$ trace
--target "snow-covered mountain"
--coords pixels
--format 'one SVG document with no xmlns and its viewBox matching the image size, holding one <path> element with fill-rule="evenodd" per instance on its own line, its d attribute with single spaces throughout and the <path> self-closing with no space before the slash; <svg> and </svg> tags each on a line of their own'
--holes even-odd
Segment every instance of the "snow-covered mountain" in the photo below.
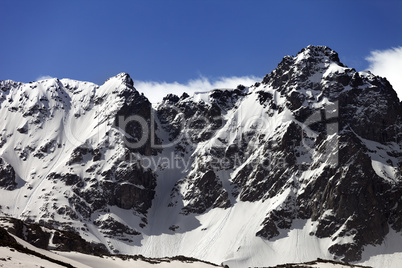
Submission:
<svg viewBox="0 0 402 268">
<path fill-rule="evenodd" d="M 250 87 L 239 86 L 235 89 L 219 89 L 183 96 L 167 95 L 160 104 L 153 105 L 136 90 L 129 75 L 123 73 L 111 78 L 100 86 L 86 82 L 52 79 L 25 84 L 8 80 L 0 82 L 0 210 L 4 217 L 20 219 L 27 223 L 38 223 L 48 228 L 76 232 L 85 240 L 112 253 L 135 254 L 156 257 L 183 255 L 234 267 L 267 266 L 285 263 L 310 261 L 320 258 L 372 264 L 396 263 L 402 260 L 402 104 L 387 80 L 367 72 L 357 72 L 341 63 L 336 52 L 327 47 L 309 46 L 294 56 L 286 56 L 275 70 Z M 47 241 L 53 245 L 51 235 Z"/>
</svg>

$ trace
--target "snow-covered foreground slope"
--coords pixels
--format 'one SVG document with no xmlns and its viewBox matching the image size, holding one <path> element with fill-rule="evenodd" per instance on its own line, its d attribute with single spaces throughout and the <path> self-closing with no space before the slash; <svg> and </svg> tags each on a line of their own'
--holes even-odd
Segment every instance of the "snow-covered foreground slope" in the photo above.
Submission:
<svg viewBox="0 0 402 268">
<path fill-rule="evenodd" d="M 326 47 L 309 46 L 295 56 L 286 56 L 276 69 L 255 85 L 233 89 L 217 89 L 188 96 L 167 96 L 162 103 L 153 106 L 135 88 L 128 74 L 120 74 L 99 85 L 65 79 L 52 79 L 25 84 L 9 81 L 0 81 L 0 210 L 2 215 L 45 226 L 52 231 L 50 236 L 39 237 L 45 247 L 55 248 L 63 246 L 54 229 L 76 232 L 99 249 L 115 254 L 141 254 L 148 257 L 161 257 L 183 255 L 234 267 L 271 266 L 283 263 L 299 263 L 320 258 L 398 267 L 402 226 L 402 106 L 390 84 L 384 79 L 365 72 L 358 72 L 342 64 L 335 52 Z M 29 239 L 21 231 L 19 236 Z"/>
<path fill-rule="evenodd" d="M 162 259 L 152 259 L 142 260 L 141 258 L 137 259 L 105 256 L 102 257 L 84 254 L 76 252 L 66 252 L 50 251 L 38 248 L 17 237 L 13 236 L 17 243 L 26 248 L 43 256 L 46 256 L 48 259 L 19 251 L 12 247 L 0 247 L 0 266 L 9 268 L 18 267 L 26 267 L 30 268 L 37 267 L 66 267 L 66 265 L 71 265 L 68 267 L 83 268 L 95 268 L 99 267 L 122 268 L 128 267 L 159 268 L 201 268 L 216 267 L 218 266 L 197 261 L 184 261 L 174 260 L 166 258 Z M 61 264 L 55 263 L 55 261 L 61 262 Z"/>
<path fill-rule="evenodd" d="M 74 252 L 69 252 L 51 251 L 38 248 L 15 236 L 12 236 L 19 245 L 40 255 L 34 255 L 31 253 L 22 252 L 12 246 L 0 246 L 0 266 L 12 268 L 15 267 L 63 267 L 88 268 L 102 267 L 121 268 L 129 267 L 156 268 L 199 268 L 218 267 L 215 265 L 209 264 L 195 260 L 191 261 L 182 261 L 166 258 L 154 259 L 150 259 L 138 257 L 133 259 L 128 256 L 123 257 L 115 256 L 105 256 L 101 257 Z M 297 265 L 303 265 L 303 267 L 332 268 L 362 267 L 349 264 L 345 264 L 322 260 L 318 260 L 312 262 L 300 264 L 287 264 L 287 267 L 301 267 Z M 387 262 L 388 268 L 398 263 Z"/>
<path fill-rule="evenodd" d="M 97 257 L 80 253 L 72 252 L 68 253 L 64 252 L 55 252 L 51 253 L 47 253 L 50 257 L 70 264 L 74 267 L 81 268 L 95 268 L 99 267 L 122 268 L 130 268 L 134 267 L 149 268 L 201 268 L 216 267 L 201 262 L 197 263 L 185 263 L 178 261 L 168 261 L 154 264 L 138 260 L 124 260 L 117 257 Z M 38 257 L 18 252 L 6 247 L 0 247 L 0 265 L 9 268 L 33 268 L 44 267 L 48 268 L 65 267 L 43 259 Z"/>
</svg>

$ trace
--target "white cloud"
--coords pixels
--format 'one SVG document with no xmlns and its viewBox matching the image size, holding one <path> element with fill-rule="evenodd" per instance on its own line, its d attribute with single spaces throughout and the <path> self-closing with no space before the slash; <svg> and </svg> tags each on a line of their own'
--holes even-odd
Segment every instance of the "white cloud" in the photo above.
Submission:
<svg viewBox="0 0 402 268">
<path fill-rule="evenodd" d="M 48 75 L 43 75 L 45 76 L 41 76 L 36 79 L 36 81 L 46 80 L 55 78 Z"/>
<path fill-rule="evenodd" d="M 365 59 L 370 62 L 369 70 L 375 74 L 385 77 L 390 82 L 397 93 L 400 100 L 402 100 L 402 46 L 399 47 L 385 50 L 381 50 L 371 51 L 370 56 Z"/>
<path fill-rule="evenodd" d="M 145 96 L 149 99 L 151 103 L 156 103 L 161 101 L 167 94 L 172 93 L 181 96 L 185 92 L 191 96 L 195 92 L 209 91 L 213 89 L 220 88 L 236 88 L 240 84 L 247 86 L 252 86 L 255 82 L 259 82 L 263 79 L 253 76 L 231 77 L 222 77 L 212 81 L 205 77 L 201 76 L 200 78 L 191 80 L 184 84 L 176 82 L 169 83 L 167 82 L 141 81 L 134 81 L 135 88 L 140 92 L 143 92 Z"/>
</svg>

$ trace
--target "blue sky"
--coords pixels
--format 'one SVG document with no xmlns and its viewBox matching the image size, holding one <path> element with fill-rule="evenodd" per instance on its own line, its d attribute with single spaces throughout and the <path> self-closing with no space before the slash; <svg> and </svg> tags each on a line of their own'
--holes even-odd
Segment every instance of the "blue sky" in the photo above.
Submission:
<svg viewBox="0 0 402 268">
<path fill-rule="evenodd" d="M 122 72 L 128 72 L 135 81 L 151 81 L 155 83 L 176 83 L 185 84 L 198 79 L 212 83 L 230 77 L 260 78 L 274 69 L 284 55 L 293 55 L 309 44 L 328 46 L 338 52 L 343 63 L 358 70 L 366 70 L 371 64 L 366 59 L 374 51 L 379 52 L 402 46 L 402 1 L 269 1 L 203 0 L 121 1 L 39 1 L 0 0 L 0 80 L 9 79 L 25 82 L 33 81 L 43 76 L 83 80 L 101 84 L 108 78 Z"/>
</svg>

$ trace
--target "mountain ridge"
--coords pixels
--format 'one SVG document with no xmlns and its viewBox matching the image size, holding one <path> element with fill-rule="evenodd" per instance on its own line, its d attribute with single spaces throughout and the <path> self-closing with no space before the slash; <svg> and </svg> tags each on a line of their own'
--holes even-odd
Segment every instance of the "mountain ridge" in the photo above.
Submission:
<svg viewBox="0 0 402 268">
<path fill-rule="evenodd" d="M 178 97 L 171 94 L 154 106 L 136 90 L 129 74 L 121 73 L 101 85 L 64 79 L 52 79 L 26 84 L 9 81 L 0 81 L 0 106 L 3 122 L 0 145 L 0 186 L 3 194 L 1 211 L 3 215 L 77 232 L 86 240 L 104 244 L 111 253 L 142 254 L 152 257 L 184 255 L 236 267 L 276 265 L 284 261 L 271 255 L 275 252 L 287 254 L 289 262 L 300 262 L 320 258 L 359 261 L 364 257 L 364 248 L 371 244 L 382 245 L 391 229 L 400 234 L 402 227 L 401 177 L 402 157 L 402 105 L 387 80 L 366 72 L 357 72 L 341 63 L 338 54 L 327 47 L 309 46 L 294 56 L 285 56 L 276 69 L 254 85 L 228 90 L 217 90 Z M 299 243 L 315 249 L 310 252 L 300 249 L 290 252 L 289 244 Z M 265 261 L 265 255 L 273 257 Z"/>
</svg>

